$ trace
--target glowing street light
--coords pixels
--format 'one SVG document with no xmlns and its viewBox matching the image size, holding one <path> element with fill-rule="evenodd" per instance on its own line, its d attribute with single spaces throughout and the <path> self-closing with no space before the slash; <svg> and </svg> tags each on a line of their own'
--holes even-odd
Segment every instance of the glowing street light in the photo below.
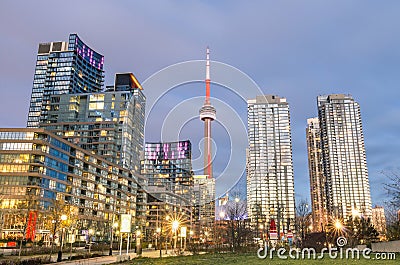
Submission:
<svg viewBox="0 0 400 265">
<path fill-rule="evenodd" d="M 355 209 L 353 209 L 352 212 L 352 217 L 354 218 L 358 217 L 359 219 L 361 216 L 361 214 L 359 210 Z"/>
<path fill-rule="evenodd" d="M 62 259 L 62 252 L 64 241 L 64 227 L 63 227 L 61 232 L 60 243 L 60 249 L 58 253 L 57 262 L 60 262 Z M 63 222 L 67 220 L 68 219 L 67 215 L 64 214 L 60 216 L 61 221 Z"/>
<path fill-rule="evenodd" d="M 343 225 L 340 220 L 336 220 L 334 224 L 335 228 L 338 230 L 342 230 L 343 226 Z"/>
<path fill-rule="evenodd" d="M 179 221 L 175 220 L 172 222 L 172 228 L 174 232 L 179 228 Z"/>
<path fill-rule="evenodd" d="M 180 224 L 178 220 L 174 220 L 172 223 L 172 229 L 174 233 L 174 249 L 176 249 L 177 234 L 177 230 L 178 230 Z"/>
<path fill-rule="evenodd" d="M 225 212 L 224 211 L 220 211 L 219 214 L 219 216 L 221 220 L 224 219 L 225 215 Z"/>
<path fill-rule="evenodd" d="M 141 237 L 141 230 L 137 229 L 139 230 L 136 230 L 136 251 L 138 256 L 140 257 L 142 255 L 141 242 L 140 243 Z M 128 251 L 127 249 L 127 253 L 128 255 Z M 129 240 L 128 241 L 129 243 Z M 127 248 L 128 250 L 128 247 Z"/>
</svg>

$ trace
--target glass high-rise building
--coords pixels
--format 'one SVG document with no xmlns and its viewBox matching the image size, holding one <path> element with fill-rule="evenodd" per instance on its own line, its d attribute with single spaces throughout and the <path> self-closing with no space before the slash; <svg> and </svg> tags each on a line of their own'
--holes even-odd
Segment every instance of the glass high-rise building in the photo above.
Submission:
<svg viewBox="0 0 400 265">
<path fill-rule="evenodd" d="M 140 174 L 140 158 L 143 148 L 144 134 L 145 97 L 143 93 L 142 87 L 136 78 L 132 73 L 125 73 L 121 74 L 116 74 L 114 86 L 108 86 L 105 92 L 53 95 L 50 97 L 51 101 L 46 122 L 39 125 L 49 130 L 77 145 L 84 149 L 89 150 L 105 158 L 114 163 L 118 164 L 134 171 L 135 173 Z"/>
<path fill-rule="evenodd" d="M 217 233 L 215 229 L 215 213 L 216 209 L 215 204 L 215 178 L 209 178 L 208 175 L 194 175 L 194 207 L 193 211 L 194 219 L 194 229 L 195 233 L 192 237 L 196 240 L 198 240 L 201 242 L 207 242 L 213 239 L 212 235 L 214 235 Z"/>
<path fill-rule="evenodd" d="M 321 135 L 322 164 L 326 181 L 326 189 L 327 207 L 328 215 L 332 217 L 345 219 L 357 212 L 368 218 L 372 216 L 370 189 L 362 124 L 359 104 L 350 95 L 338 94 L 318 96 L 317 100 L 318 106 L 318 113 Z"/>
<path fill-rule="evenodd" d="M 145 143 L 144 158 L 141 163 L 141 173 L 143 177 L 147 182 L 147 199 L 148 207 L 145 239 L 151 241 L 160 236 L 161 230 L 165 233 L 169 230 L 167 223 L 171 224 L 172 220 L 179 220 L 180 226 L 184 226 L 191 230 L 192 224 L 193 182 L 193 175 L 191 158 L 192 154 L 190 140 L 185 141 Z"/>
<path fill-rule="evenodd" d="M 118 221 L 120 214 L 129 214 L 133 216 L 133 224 L 136 220 L 137 212 L 136 200 L 138 188 L 136 179 L 131 171 L 108 161 L 102 157 L 81 148 L 43 129 L 31 128 L 16 129 L 8 128 L 0 128 L 0 191 L 1 195 L 0 208 L 1 219 L 0 228 L 0 239 L 22 237 L 25 231 L 25 236 L 33 241 L 43 240 L 48 245 L 54 232 L 58 233 L 57 237 L 61 238 L 60 216 L 66 214 L 69 226 L 67 230 L 69 236 L 72 232 L 78 241 L 88 240 L 87 233 L 90 229 L 96 232 L 91 235 L 95 241 L 110 240 L 110 232 L 113 221 Z"/>
<path fill-rule="evenodd" d="M 249 146 L 247 158 L 247 182 L 249 186 L 247 190 L 248 215 L 253 225 L 257 227 L 257 236 L 262 239 L 272 218 L 276 221 L 278 233 L 282 232 L 286 233 L 289 230 L 294 230 L 295 224 L 295 209 L 294 186 L 291 133 L 289 106 L 285 98 L 272 95 L 264 95 L 248 100 L 248 136 Z"/>
<path fill-rule="evenodd" d="M 28 118 L 27 127 L 39 127 L 39 124 L 47 121 L 48 113 L 50 109 L 51 95 L 56 95 L 68 93 L 84 93 L 97 92 L 101 90 L 104 82 L 104 57 L 92 49 L 87 45 L 75 34 L 70 34 L 68 42 L 57 42 L 43 43 L 39 44 L 37 59 L 34 77 Z"/>
<path fill-rule="evenodd" d="M 316 231 L 324 231 L 328 220 L 327 216 L 326 203 L 326 181 L 325 176 L 323 170 L 322 158 L 321 137 L 321 132 L 318 118 L 311 118 L 307 120 L 306 136 L 307 138 L 308 162 L 310 182 L 311 202 L 312 206 L 313 230 Z"/>
</svg>

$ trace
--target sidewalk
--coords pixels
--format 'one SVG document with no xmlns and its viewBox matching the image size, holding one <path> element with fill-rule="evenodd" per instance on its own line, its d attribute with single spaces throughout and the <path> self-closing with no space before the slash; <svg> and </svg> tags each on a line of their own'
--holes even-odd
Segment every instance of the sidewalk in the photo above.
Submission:
<svg viewBox="0 0 400 265">
<path fill-rule="evenodd" d="M 122 256 L 119 256 L 119 251 L 113 251 L 113 256 L 105 256 L 87 259 L 75 260 L 69 261 L 71 260 L 66 260 L 69 256 L 65 253 L 63 256 L 64 261 L 56 263 L 62 265 L 102 265 L 109 264 L 121 261 L 131 260 L 137 257 L 136 253 L 130 252 L 127 256 L 126 251 L 122 252 Z M 159 250 L 154 250 L 148 251 L 144 250 L 142 253 L 142 257 L 153 258 L 159 258 L 160 254 Z M 165 250 L 162 250 L 162 257 L 166 257 L 173 256 L 170 249 L 167 255 Z M 52 262 L 56 262 L 57 256 L 52 256 Z"/>
<path fill-rule="evenodd" d="M 122 254 L 122 257 L 120 256 L 118 251 L 114 251 L 112 256 L 104 256 L 92 258 L 76 260 L 72 260 L 72 261 L 68 260 L 69 255 L 63 255 L 63 260 L 65 261 L 54 263 L 57 264 L 64 265 L 68 264 L 69 265 L 102 265 L 114 263 L 122 260 L 123 261 L 132 259 L 136 257 L 136 253 L 129 253 L 127 256 L 126 252 Z M 57 260 L 57 256 L 53 256 L 51 262 L 56 262 Z"/>
</svg>

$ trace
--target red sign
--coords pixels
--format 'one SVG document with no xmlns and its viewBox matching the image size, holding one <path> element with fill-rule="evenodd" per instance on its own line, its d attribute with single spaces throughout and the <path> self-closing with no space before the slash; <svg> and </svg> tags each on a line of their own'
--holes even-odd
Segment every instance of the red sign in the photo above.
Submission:
<svg viewBox="0 0 400 265">
<path fill-rule="evenodd" d="M 7 247 L 16 247 L 16 242 L 7 242 Z"/>
<path fill-rule="evenodd" d="M 271 219 L 270 224 L 270 230 L 269 228 L 270 234 L 270 238 L 271 240 L 275 240 L 278 239 L 278 235 L 276 227 L 276 223 L 275 223 L 274 219 Z"/>
<path fill-rule="evenodd" d="M 38 212 L 34 212 L 32 210 L 29 214 L 28 223 L 26 231 L 26 237 L 27 241 L 29 239 L 32 241 L 34 241 L 36 231 L 37 213 Z"/>
</svg>

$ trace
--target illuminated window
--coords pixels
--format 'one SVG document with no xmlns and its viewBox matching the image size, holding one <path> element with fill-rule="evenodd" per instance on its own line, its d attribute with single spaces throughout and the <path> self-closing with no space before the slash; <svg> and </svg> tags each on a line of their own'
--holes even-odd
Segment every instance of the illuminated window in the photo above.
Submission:
<svg viewBox="0 0 400 265">
<path fill-rule="evenodd" d="M 89 105 L 89 110 L 100 110 L 104 109 L 104 102 L 90 102 Z"/>
<path fill-rule="evenodd" d="M 71 96 L 70 99 L 70 103 L 79 103 L 80 101 L 80 97 L 78 96 Z"/>
<path fill-rule="evenodd" d="M 69 137 L 74 136 L 74 131 L 67 131 L 66 133 L 65 131 L 65 136 Z"/>
<path fill-rule="evenodd" d="M 104 101 L 104 94 L 96 94 L 94 95 L 90 95 L 90 98 L 89 98 L 91 102 L 96 101 Z"/>
<path fill-rule="evenodd" d="M 69 106 L 69 110 L 72 111 L 79 111 L 79 110 L 78 106 L 74 104 L 70 104 Z"/>
</svg>

